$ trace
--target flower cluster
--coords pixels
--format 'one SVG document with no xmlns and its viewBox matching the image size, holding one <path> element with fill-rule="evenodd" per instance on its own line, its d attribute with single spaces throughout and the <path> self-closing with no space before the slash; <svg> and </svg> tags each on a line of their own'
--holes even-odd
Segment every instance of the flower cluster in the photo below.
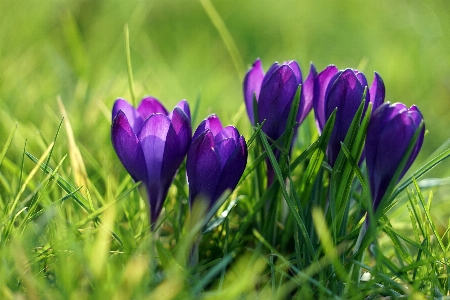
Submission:
<svg viewBox="0 0 450 300">
<path fill-rule="evenodd" d="M 320 133 L 334 110 L 337 109 L 334 126 L 328 143 L 327 152 L 328 163 L 333 166 L 341 149 L 341 144 L 344 140 L 351 124 L 362 101 L 365 101 L 364 114 L 370 102 L 373 107 L 366 138 L 366 145 L 361 156 L 361 162 L 366 158 L 373 203 L 376 210 L 402 159 L 407 153 L 408 147 L 418 129 L 422 127 L 415 144 L 397 181 L 400 180 L 415 159 L 422 145 L 425 132 L 422 115 L 415 105 L 408 109 L 403 103 L 383 103 L 385 98 L 385 87 L 381 76 L 375 72 L 374 79 L 369 89 L 367 79 L 363 73 L 354 69 L 339 70 L 332 64 L 318 74 L 312 63 L 310 72 L 302 87 L 299 109 L 296 118 L 299 126 L 313 106 L 316 124 Z M 244 97 L 250 122 L 254 125 L 256 115 L 259 123 L 265 122 L 262 129 L 269 138 L 276 140 L 285 131 L 287 117 L 294 98 L 296 89 L 302 84 L 302 74 L 299 65 L 294 61 L 273 64 L 265 75 L 262 69 L 261 62 L 258 58 L 247 73 L 243 85 Z M 254 98 L 257 103 L 257 115 L 254 111 Z M 270 181 L 270 166 L 268 166 L 268 176 Z"/>
<path fill-rule="evenodd" d="M 364 100 L 364 113 L 371 111 L 364 149 L 359 162 L 366 162 L 375 211 L 393 179 L 399 181 L 414 161 L 423 143 L 424 132 L 423 117 L 416 105 L 408 108 L 402 103 L 385 103 L 385 87 L 381 76 L 376 72 L 370 88 L 364 73 L 354 69 L 339 70 L 332 64 L 319 73 L 312 63 L 307 78 L 303 81 L 301 69 L 296 61 L 288 61 L 281 64 L 275 63 L 264 73 L 261 61 L 257 59 L 246 75 L 243 84 L 243 93 L 248 116 L 252 125 L 263 124 L 262 129 L 272 143 L 280 138 L 287 129 L 287 122 L 295 96 L 300 89 L 298 110 L 296 116 L 295 132 L 313 108 L 318 132 L 322 132 L 328 119 L 336 111 L 335 122 L 327 146 L 327 161 L 332 168 L 341 150 L 341 145 L 359 108 Z M 150 217 L 152 224 L 157 220 L 174 177 L 187 154 L 186 173 L 189 186 L 189 200 L 191 204 L 197 199 L 205 200 L 211 208 L 226 190 L 233 190 L 237 185 L 247 163 L 247 146 L 244 138 L 234 126 L 223 127 L 217 115 L 211 115 L 202 121 L 192 137 L 190 112 L 188 104 L 184 99 L 169 113 L 157 99 L 147 96 L 136 109 L 123 99 L 117 99 L 113 107 L 111 134 L 113 147 L 122 163 L 135 181 L 141 181 L 146 189 L 150 206 Z M 268 184 L 273 182 L 273 167 L 268 163 Z M 402 172 L 396 171 L 404 160 Z M 275 150 L 275 157 L 279 160 L 279 151 Z"/>
<path fill-rule="evenodd" d="M 183 100 L 169 113 L 157 99 L 150 97 L 145 97 L 136 109 L 123 99 L 117 99 L 113 106 L 112 117 L 111 137 L 113 146 L 120 160 L 135 181 L 141 181 L 146 188 L 150 209 L 150 216 L 151 224 L 155 223 L 161 211 L 170 186 L 176 173 L 187 154 L 187 174 L 190 185 L 190 203 L 200 196 L 212 205 L 227 189 L 231 190 L 235 188 L 244 170 L 247 159 L 247 148 L 245 140 L 233 125 L 223 128 L 217 116 L 211 116 L 201 123 L 192 137 L 190 110 L 187 102 Z"/>
</svg>

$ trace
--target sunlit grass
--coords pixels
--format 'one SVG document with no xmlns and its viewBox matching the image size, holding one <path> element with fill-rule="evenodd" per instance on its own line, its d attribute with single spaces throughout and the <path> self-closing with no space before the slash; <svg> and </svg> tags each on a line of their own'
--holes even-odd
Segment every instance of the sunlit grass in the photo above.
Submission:
<svg viewBox="0 0 450 300">
<path fill-rule="evenodd" d="M 447 162 L 425 174 L 439 179 L 427 182 L 405 176 L 404 182 L 410 183 L 395 196 L 395 203 L 381 220 L 376 236 L 360 262 L 352 259 L 349 248 L 357 239 L 360 226 L 358 207 L 352 207 L 353 216 L 344 235 L 339 237 L 323 211 L 308 204 L 308 196 L 319 188 L 310 178 L 325 177 L 327 169 L 322 163 L 325 137 L 319 138 L 312 118 L 308 118 L 301 128 L 291 158 L 279 163 L 276 184 L 267 191 L 263 177 L 265 157 L 271 154 L 270 146 L 261 131 L 250 126 L 242 105 L 242 77 L 246 67 L 258 56 L 266 61 L 299 59 L 304 69 L 311 60 L 320 68 L 334 62 L 339 68 L 360 66 L 381 73 L 388 89 L 388 100 L 419 104 L 424 113 L 428 131 L 423 151 L 409 176 L 441 153 L 434 163 L 448 158 L 447 108 L 449 65 L 448 60 L 449 6 L 445 3 L 424 4 L 382 3 L 378 6 L 354 3 L 288 3 L 276 5 L 268 1 L 242 3 L 231 5 L 214 1 L 140 2 L 27 3 L 28 14 L 21 2 L 5 1 L 1 4 L 0 37 L 4 45 L 0 51 L 0 257 L 0 298 L 61 299 L 73 298 L 224 299 L 348 298 L 363 299 L 368 296 L 446 296 L 450 288 L 448 277 L 449 238 Z M 151 232 L 148 217 L 148 204 L 115 155 L 110 142 L 111 105 L 119 95 L 132 100 L 129 87 L 123 29 L 126 22 L 129 26 L 130 56 L 132 60 L 136 100 L 147 94 L 155 95 L 169 107 L 186 97 L 195 111 L 194 128 L 208 113 L 217 112 L 226 124 L 234 122 L 249 142 L 251 158 L 238 188 L 228 197 L 203 235 L 189 208 L 184 165 L 179 171 L 170 190 L 156 232 Z M 351 271 L 358 267 L 371 274 L 366 282 L 351 287 Z M 190 248 L 200 239 L 199 265 L 189 265 Z M 267 199 L 274 200 L 272 217 L 263 215 Z M 341 168 L 354 179 L 354 165 L 347 161 Z M 289 211 L 293 212 L 281 223 L 281 211 Z M 304 212 L 294 209 L 300 203 Z M 442 144 L 442 149 L 431 155 Z"/>
</svg>

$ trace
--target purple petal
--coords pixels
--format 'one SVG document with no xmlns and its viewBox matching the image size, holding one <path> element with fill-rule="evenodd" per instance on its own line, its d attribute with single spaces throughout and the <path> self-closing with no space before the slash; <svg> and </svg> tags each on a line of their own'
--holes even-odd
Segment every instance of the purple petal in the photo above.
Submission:
<svg viewBox="0 0 450 300">
<path fill-rule="evenodd" d="M 216 150 L 221 162 L 221 169 L 223 169 L 224 165 L 233 154 L 236 147 L 237 147 L 236 142 L 237 141 L 232 138 L 228 138 L 220 141 L 216 144 Z"/>
<path fill-rule="evenodd" d="M 152 229 L 158 218 L 160 214 L 163 207 L 164 201 L 166 197 L 172 181 L 162 182 L 157 182 L 153 181 L 145 183 L 146 188 L 150 206 L 150 221 L 152 225 Z"/>
<path fill-rule="evenodd" d="M 423 121 L 423 117 L 420 111 L 417 106 L 413 105 L 408 110 L 404 117 L 409 119 L 407 123 L 411 125 L 411 131 L 415 131 L 420 126 Z M 414 161 L 418 154 L 422 146 L 424 138 L 425 128 L 424 124 L 416 142 L 416 144 L 411 153 L 400 176 L 399 181 L 408 170 Z"/>
<path fill-rule="evenodd" d="M 191 138 L 191 132 L 190 121 L 185 113 L 177 106 L 172 113 L 172 118 L 169 129 L 167 133 L 162 162 L 161 167 L 160 177 L 152 181 L 148 181 L 147 186 L 147 190 L 151 204 L 151 217 L 152 223 L 156 222 L 157 218 L 162 210 L 163 204 L 173 179 L 185 156 L 189 147 Z"/>
<path fill-rule="evenodd" d="M 178 107 L 185 113 L 189 120 L 190 122 L 191 118 L 191 115 L 189 106 L 187 101 L 185 100 L 183 100 L 179 102 L 176 107 Z M 172 118 L 170 115 L 170 119 Z"/>
<path fill-rule="evenodd" d="M 294 61 L 289 61 L 284 63 L 284 65 L 288 65 L 292 70 L 295 75 L 296 79 L 297 79 L 297 83 L 298 85 L 302 83 L 302 75 L 300 67 L 297 62 L 293 60 Z"/>
<path fill-rule="evenodd" d="M 323 129 L 327 120 L 325 116 L 325 97 L 328 85 L 335 74 L 338 73 L 338 69 L 334 65 L 330 65 L 323 70 L 323 71 L 319 73 L 315 79 L 313 88 L 314 92 L 313 97 L 313 104 L 316 122 L 320 133 Z"/>
<path fill-rule="evenodd" d="M 207 130 L 200 134 L 192 143 L 187 156 L 186 168 L 189 185 L 189 198 L 191 205 L 199 196 L 209 202 L 209 205 L 211 205 L 220 178 L 221 166 L 219 159 L 214 147 L 215 146 L 214 137 L 211 131 Z"/>
<path fill-rule="evenodd" d="M 115 118 L 114 118 L 111 130 L 111 137 L 113 146 L 120 160 L 125 168 L 135 181 L 145 181 L 147 178 L 147 170 L 145 162 L 145 158 L 137 137 L 128 121 L 127 117 L 123 111 L 119 110 Z"/>
<path fill-rule="evenodd" d="M 317 72 L 315 67 L 312 62 L 310 66 L 310 71 L 308 76 L 303 84 L 302 89 L 301 104 L 300 102 L 299 111 L 297 116 L 297 120 L 298 124 L 301 124 L 311 110 L 313 105 L 314 87 L 314 83 L 315 79 L 317 76 Z"/>
<path fill-rule="evenodd" d="M 376 72 L 374 74 L 374 79 L 370 88 L 370 101 L 372 104 L 372 111 L 374 111 L 384 102 L 385 96 L 385 88 L 384 83 L 380 75 Z"/>
<path fill-rule="evenodd" d="M 366 94 L 364 99 L 366 99 L 365 107 L 364 108 L 364 112 L 365 112 L 368 106 L 368 103 L 370 99 L 370 91 L 367 80 L 364 74 L 358 70 L 353 70 L 361 85 L 363 89 L 364 92 L 367 87 L 367 89 Z"/>
<path fill-rule="evenodd" d="M 167 134 L 171 125 L 168 117 L 161 114 L 153 114 L 147 119 L 138 135 L 144 153 L 148 174 L 147 182 L 160 182 L 163 158 L 166 147 L 166 142 Z M 151 205 L 152 203 L 152 199 L 150 199 Z"/>
<path fill-rule="evenodd" d="M 278 62 L 274 62 L 268 70 L 263 79 L 261 86 L 262 86 L 267 83 L 267 82 L 275 71 L 277 71 L 282 65 L 281 66 Z M 258 98 L 259 100 L 259 97 Z"/>
<path fill-rule="evenodd" d="M 168 114 L 167 110 L 164 107 L 156 98 L 152 97 L 144 97 L 139 105 L 137 110 L 143 119 L 144 121 L 151 115 L 156 113 L 160 113 L 167 116 Z"/>
<path fill-rule="evenodd" d="M 284 132 L 287 120 L 294 96 L 298 87 L 296 76 L 290 67 L 286 65 L 283 65 L 278 68 L 262 86 L 258 104 L 258 114 L 260 123 L 261 121 L 266 120 L 263 126 L 263 131 L 271 138 L 275 140 Z"/>
<path fill-rule="evenodd" d="M 120 98 L 115 101 L 115 102 L 113 106 L 112 113 L 112 118 L 113 120 L 121 109 L 126 116 L 129 123 L 135 134 L 137 134 L 142 126 L 144 120 L 142 119 L 140 115 L 133 106 L 126 101 L 126 100 Z"/>
<path fill-rule="evenodd" d="M 145 156 L 149 170 L 153 170 L 146 183 L 148 197 L 150 202 L 151 222 L 155 223 L 162 209 L 166 197 L 174 176 L 185 156 L 189 146 L 191 137 L 191 133 L 190 120 L 184 111 L 179 107 L 176 107 L 171 114 L 172 119 L 161 114 L 154 114 L 149 117 L 144 125 L 140 135 L 142 146 L 145 152 Z"/>
<path fill-rule="evenodd" d="M 329 141 L 328 154 L 329 163 L 333 166 L 341 147 L 340 142 L 344 140 L 351 123 L 362 100 L 364 89 L 352 69 L 346 69 L 336 80 L 330 90 L 326 100 L 325 115 L 327 120 L 336 107 L 338 108 L 334 127 Z"/>
<path fill-rule="evenodd" d="M 248 154 L 245 139 L 241 136 L 237 141 L 233 141 L 233 143 L 227 140 L 223 140 L 222 144 L 217 146 L 219 148 L 228 148 L 226 149 L 221 149 L 220 153 L 222 161 L 222 170 L 220 175 L 220 179 L 218 184 L 215 196 L 215 201 L 228 189 L 233 190 L 236 186 L 240 179 L 245 169 Z M 235 146 L 233 151 L 231 151 L 231 144 L 234 144 Z M 224 165 L 223 160 L 226 155 L 227 159 Z"/>
<path fill-rule="evenodd" d="M 236 141 L 238 140 L 240 136 L 238 130 L 233 126 L 228 126 L 224 128 L 215 136 L 215 143 L 217 144 L 222 140 L 231 138 L 235 140 Z"/>
<path fill-rule="evenodd" d="M 262 68 L 261 61 L 257 59 L 250 70 L 247 73 L 244 80 L 243 87 L 244 98 L 248 116 L 252 124 L 254 125 L 253 99 L 253 95 L 255 94 L 257 100 L 259 97 L 262 82 L 264 77 L 264 73 Z"/>
<path fill-rule="evenodd" d="M 176 107 L 173 112 L 173 116 L 171 122 L 169 130 L 168 130 L 165 144 L 165 148 L 161 172 L 161 180 L 171 182 L 176 172 L 180 166 L 188 150 L 190 145 L 192 132 L 190 124 L 190 121 L 184 112 L 178 107 Z"/>
<path fill-rule="evenodd" d="M 363 88 L 363 89 L 367 87 L 368 89 L 368 83 L 366 78 L 364 74 L 358 70 L 353 70 L 360 83 Z"/>
<path fill-rule="evenodd" d="M 195 132 L 193 138 L 193 140 L 197 138 L 201 133 L 207 130 L 210 130 L 213 134 L 214 136 L 218 134 L 222 129 L 222 125 L 217 115 L 213 114 L 212 114 L 200 123 Z"/>
</svg>

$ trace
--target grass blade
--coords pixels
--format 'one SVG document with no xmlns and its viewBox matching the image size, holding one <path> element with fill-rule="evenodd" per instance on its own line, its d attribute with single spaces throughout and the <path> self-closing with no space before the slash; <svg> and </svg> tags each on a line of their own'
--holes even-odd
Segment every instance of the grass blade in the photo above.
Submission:
<svg viewBox="0 0 450 300">
<path fill-rule="evenodd" d="M 7 151 L 11 144 L 14 136 L 17 129 L 17 124 L 15 124 L 15 125 L 12 129 L 4 146 L 0 154 L 0 167 L 1 165 L 3 160 L 5 156 Z"/>
</svg>

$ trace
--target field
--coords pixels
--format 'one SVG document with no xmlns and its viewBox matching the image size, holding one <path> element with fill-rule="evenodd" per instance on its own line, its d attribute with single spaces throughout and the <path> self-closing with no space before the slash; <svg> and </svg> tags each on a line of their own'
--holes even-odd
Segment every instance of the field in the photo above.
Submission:
<svg viewBox="0 0 450 300">
<path fill-rule="evenodd" d="M 346 251 L 316 236 L 318 254 L 312 258 L 327 267 L 317 267 L 302 260 L 305 256 L 289 239 L 301 236 L 297 229 L 280 233 L 280 228 L 296 223 L 274 225 L 273 232 L 265 230 L 260 215 L 243 233 L 238 229 L 251 212 L 256 201 L 255 174 L 264 167 L 262 162 L 226 201 L 230 208 L 230 217 L 199 240 L 189 235 L 189 209 L 183 164 L 168 195 L 163 215 L 165 220 L 157 233 L 151 232 L 145 195 L 136 186 L 118 158 L 111 143 L 111 111 L 115 100 L 120 97 L 132 101 L 128 67 L 132 67 L 134 94 L 137 102 L 146 95 L 157 97 L 169 111 L 182 99 L 187 99 L 191 108 L 193 131 L 209 114 L 216 113 L 225 125 L 234 125 L 245 138 L 259 140 L 246 115 L 242 88 L 245 74 L 258 57 L 265 71 L 276 61 L 298 60 L 305 79 L 312 61 L 319 72 L 332 63 L 340 69 L 353 68 L 363 71 L 371 84 L 374 70 L 380 74 L 386 87 L 386 101 L 417 105 L 424 116 L 426 131 L 423 147 L 405 179 L 438 154 L 449 148 L 450 88 L 450 2 L 390 1 L 227 1 L 195 0 L 139 1 L 76 1 L 48 0 L 42 1 L 0 1 L 0 197 L 0 298 L 58 299 L 79 298 L 213 298 L 240 299 L 300 297 L 347 298 L 386 295 L 445 296 L 450 289 L 447 266 L 449 239 L 449 161 L 445 160 L 418 180 L 418 189 L 411 185 L 399 195 L 383 222 L 389 220 L 394 232 L 390 236 L 385 229 L 372 233 L 384 257 L 377 256 L 378 251 L 368 251 L 360 258 L 364 269 L 375 267 L 372 285 L 348 292 L 354 270 L 348 267 L 355 262 L 343 256 Z M 297 157 L 319 138 L 312 112 L 300 128 L 292 155 Z M 200 264 L 192 266 L 185 257 L 195 243 L 200 243 Z M 315 218 L 307 218 L 309 232 L 328 226 L 313 224 L 325 216 L 311 208 Z M 292 175 L 292 183 L 302 182 L 301 175 L 307 168 L 306 160 Z M 332 282 L 348 271 L 347 286 Z M 291 192 L 289 187 L 272 194 L 282 203 L 282 191 Z M 250 150 L 248 166 L 253 162 L 257 151 Z M 244 199 L 233 209 L 230 203 L 240 197 Z M 417 242 L 408 245 L 403 236 Z M 373 288 L 377 284 L 384 286 L 387 290 Z M 418 215 L 411 210 L 416 202 Z M 127 65 L 127 49 L 132 63 Z M 236 233 L 243 241 L 233 240 Z M 353 228 L 361 228 L 356 220 Z"/>
</svg>

